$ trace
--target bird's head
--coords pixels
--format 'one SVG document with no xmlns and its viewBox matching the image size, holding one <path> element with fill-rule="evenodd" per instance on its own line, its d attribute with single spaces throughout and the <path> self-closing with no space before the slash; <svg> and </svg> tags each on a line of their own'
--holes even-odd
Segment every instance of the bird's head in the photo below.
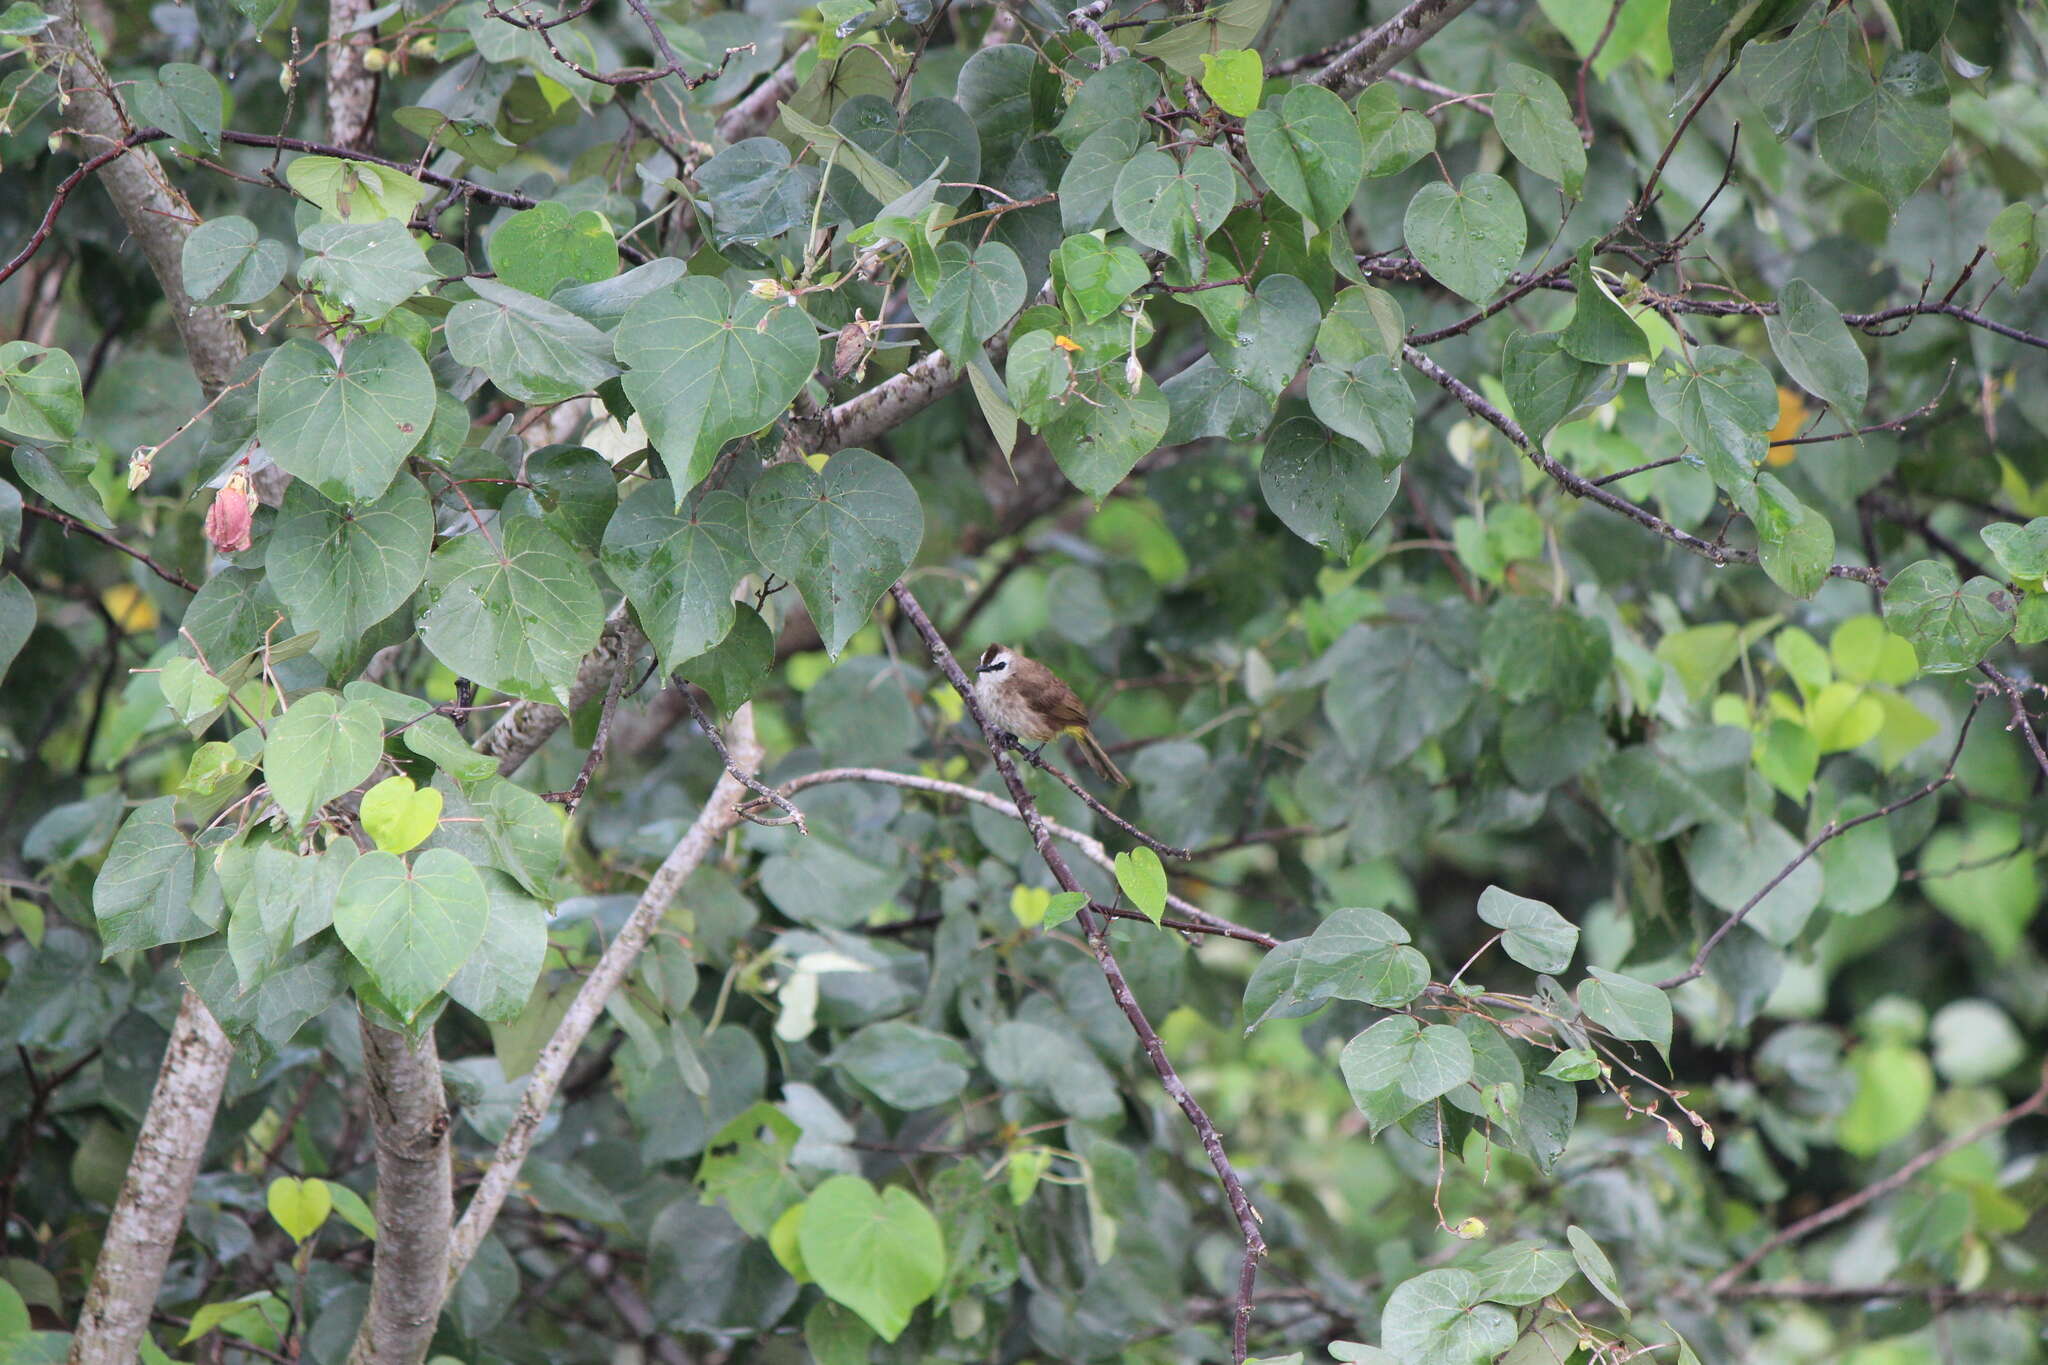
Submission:
<svg viewBox="0 0 2048 1365">
<path fill-rule="evenodd" d="M 1016 657 L 1013 651 L 1001 644 L 990 644 L 982 653 L 976 672 L 981 675 L 1000 674 L 1008 670 Z"/>
</svg>

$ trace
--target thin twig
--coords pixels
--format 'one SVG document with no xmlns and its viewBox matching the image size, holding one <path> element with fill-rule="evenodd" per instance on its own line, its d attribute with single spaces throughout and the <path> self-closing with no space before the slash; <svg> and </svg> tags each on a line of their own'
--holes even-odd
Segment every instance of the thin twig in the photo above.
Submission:
<svg viewBox="0 0 2048 1365">
<path fill-rule="evenodd" d="M 1048 761 L 1039 753 L 1028 748 L 1014 736 L 1006 736 L 1006 742 L 1032 766 L 1052 775 L 1085 803 L 1091 810 L 1163 857 L 1186 861 L 1193 857 L 1191 850 L 1166 844 L 1152 836 L 1112 810 L 1068 773 Z"/>
<path fill-rule="evenodd" d="M 1705 971 L 1706 963 L 1721 941 L 1790 875 L 1829 842 L 1856 827 L 1889 816 L 1937 792 L 1956 779 L 1955 766 L 1983 698 L 1980 692 L 1964 719 L 1947 764 L 1939 775 L 1911 793 L 1871 812 L 1846 820 L 1831 820 L 1826 826 L 1708 936 L 1685 971 L 1656 983 L 1660 989 L 1669 990 L 1697 978 Z"/>
<path fill-rule="evenodd" d="M 1249 1325 L 1255 1307 L 1252 1294 L 1258 1265 L 1267 1252 L 1257 1211 L 1253 1208 L 1212 1120 L 1178 1075 L 1159 1037 L 1136 1000 L 1109 943 L 1107 919 L 1084 909 L 1077 918 L 1088 935 L 1089 946 L 1118 1006 L 1134 1030 L 1163 1087 L 1194 1128 L 1233 1210 L 1244 1245 L 1237 1302 L 1232 1323 L 1232 1360 L 1239 1365 L 1246 1359 Z M 970 681 L 919 603 L 900 581 L 891 590 L 891 594 L 961 698 L 975 722 L 1043 861 L 1066 892 L 1082 891 L 1002 743 L 1001 733 L 982 711 Z"/>
<path fill-rule="evenodd" d="M 137 560 L 159 578 L 188 592 L 197 593 L 200 587 L 175 571 L 161 564 L 146 553 L 128 545 L 114 536 L 68 514 L 26 502 L 22 508 L 25 513 L 47 520 L 64 527 L 68 531 L 78 532 L 92 538 Z"/>
<path fill-rule="evenodd" d="M 779 823 L 794 823 L 801 835 L 808 837 L 808 827 L 802 811 L 787 797 L 763 783 L 750 771 L 735 763 L 719 729 L 699 702 L 688 681 L 677 679 L 693 717 L 718 754 L 728 773 L 747 788 L 784 811 L 787 819 Z M 740 806 L 737 812 L 747 819 L 746 806 Z"/>
<path fill-rule="evenodd" d="M 1903 1164 L 1898 1170 L 1847 1197 L 1781 1229 L 1716 1278 L 1706 1287 L 1709 1297 L 1726 1296 L 1740 1278 L 1773 1251 L 1832 1224 L 1905 1185 L 1922 1170 L 1948 1156 L 2048 1106 L 2048 1065 L 2044 1065 L 2041 1084 L 2032 1094 L 2008 1110 L 1938 1144 Z"/>
<path fill-rule="evenodd" d="M 2012 721 L 2007 730 L 2017 728 L 2022 732 L 2027 746 L 2044 776 L 2048 776 L 2048 755 L 2025 707 L 2024 685 L 1987 662 L 1979 662 L 1978 669 L 1992 682 L 2007 701 L 2011 709 Z"/>
<path fill-rule="evenodd" d="M 631 651 L 620 654 L 605 693 L 593 742 L 575 780 L 564 792 L 546 794 L 543 799 L 560 801 L 568 815 L 574 814 L 608 748 L 614 718 L 632 662 Z"/>
</svg>

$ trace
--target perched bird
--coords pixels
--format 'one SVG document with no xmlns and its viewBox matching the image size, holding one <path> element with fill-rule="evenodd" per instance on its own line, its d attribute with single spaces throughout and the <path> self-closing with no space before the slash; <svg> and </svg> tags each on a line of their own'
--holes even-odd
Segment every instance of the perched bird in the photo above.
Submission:
<svg viewBox="0 0 2048 1365">
<path fill-rule="evenodd" d="M 1072 689 L 1046 666 L 998 643 L 986 647 L 976 668 L 976 700 L 990 720 L 1019 739 L 1040 745 L 1064 735 L 1072 735 L 1089 766 L 1106 780 L 1124 787 L 1130 784 L 1091 732 L 1087 711 Z"/>
</svg>

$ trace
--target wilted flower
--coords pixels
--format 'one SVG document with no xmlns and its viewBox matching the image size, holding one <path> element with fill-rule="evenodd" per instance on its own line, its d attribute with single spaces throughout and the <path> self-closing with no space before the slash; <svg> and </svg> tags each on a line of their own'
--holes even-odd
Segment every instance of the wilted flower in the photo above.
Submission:
<svg viewBox="0 0 2048 1365">
<path fill-rule="evenodd" d="M 771 302 L 781 298 L 786 292 L 785 287 L 779 282 L 771 278 L 762 278 L 751 281 L 749 292 L 752 296 L 758 299 Z"/>
<path fill-rule="evenodd" d="M 1144 371 L 1136 353 L 1132 352 L 1128 355 L 1124 371 L 1127 388 L 1134 392 L 1139 388 L 1144 377 Z"/>
<path fill-rule="evenodd" d="M 212 545 L 223 554 L 248 550 L 251 546 L 252 521 L 255 502 L 246 466 L 238 466 L 230 475 L 209 509 L 205 521 L 205 534 Z"/>
<path fill-rule="evenodd" d="M 153 445 L 137 446 L 132 454 L 126 477 L 127 488 L 131 491 L 139 489 L 150 477 L 154 458 L 159 448 Z"/>
</svg>

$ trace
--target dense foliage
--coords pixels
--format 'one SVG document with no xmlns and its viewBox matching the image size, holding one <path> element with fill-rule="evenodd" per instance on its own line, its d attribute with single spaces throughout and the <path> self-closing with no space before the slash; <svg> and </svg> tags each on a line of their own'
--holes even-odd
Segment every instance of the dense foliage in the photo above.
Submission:
<svg viewBox="0 0 2048 1365">
<path fill-rule="evenodd" d="M 653 1361 L 1915 1361 L 2043 1359 L 2048 974 L 2038 922 L 2048 589 L 2048 25 L 2039 6 L 1990 0 L 1096 0 L 1082 8 L 921 0 L 523 0 L 12 2 L 0 21 L 0 647 L 0 1356 L 10 1360 Z M 1096 783 L 1071 746 L 1013 747 L 972 698 L 975 659 L 999 640 L 1047 663 L 1077 690 L 1131 788 Z"/>
</svg>

